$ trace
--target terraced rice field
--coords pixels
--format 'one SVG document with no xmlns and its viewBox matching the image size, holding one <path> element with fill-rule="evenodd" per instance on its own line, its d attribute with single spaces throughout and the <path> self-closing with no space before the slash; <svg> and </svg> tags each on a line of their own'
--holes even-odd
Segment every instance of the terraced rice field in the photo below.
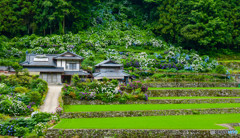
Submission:
<svg viewBox="0 0 240 138">
<path fill-rule="evenodd" d="M 214 103 L 210 104 L 128 104 L 110 105 L 65 105 L 64 107 L 64 111 L 67 112 L 92 112 L 111 111 L 131 111 L 150 110 L 160 110 L 179 109 L 198 109 L 217 108 L 235 108 L 240 107 L 240 103 Z"/>
<path fill-rule="evenodd" d="M 240 88 L 236 87 L 161 87 L 159 88 L 155 87 L 151 87 L 147 89 L 150 90 L 187 90 L 194 89 L 192 90 L 197 89 L 195 90 L 204 89 L 220 89 L 218 90 L 227 89 L 231 90 L 235 89 L 239 89 L 240 91 Z"/>
<path fill-rule="evenodd" d="M 190 115 L 168 116 L 160 116 L 138 117 L 126 117 L 104 118 L 90 118 L 68 119 L 62 119 L 60 120 L 62 121 L 53 128 L 70 129 L 228 129 L 225 127 L 223 127 L 217 124 L 221 124 L 230 123 L 240 122 L 240 114 L 214 114 L 208 115 L 210 114 L 206 115 Z"/>
<path fill-rule="evenodd" d="M 192 97 L 151 97 L 147 98 L 150 100 L 154 100 L 163 99 L 161 100 L 168 99 L 172 99 L 170 100 L 179 99 L 240 99 L 240 97 L 199 97 L 196 96 Z"/>
<path fill-rule="evenodd" d="M 239 94 L 240 88 L 236 87 L 203 87 L 181 88 L 177 87 L 161 88 L 153 88 L 149 88 L 150 92 L 156 91 L 158 94 L 158 90 L 162 90 L 167 94 L 162 94 L 163 97 L 149 97 L 149 100 L 153 101 L 162 100 L 166 100 L 161 104 L 157 103 L 153 104 L 117 104 L 95 105 L 64 105 L 64 113 L 75 114 L 90 113 L 94 116 L 84 116 L 77 118 L 72 117 L 68 118 L 63 118 L 60 123 L 53 128 L 60 129 L 172 129 L 176 130 L 181 129 L 199 129 L 203 130 L 216 129 L 229 129 L 220 125 L 220 124 L 235 123 L 240 123 L 240 114 L 237 114 L 240 107 L 239 98 L 240 100 Z M 119 114 L 117 113 L 128 112 L 125 114 L 133 112 L 144 113 L 153 111 L 154 113 L 158 110 L 164 114 L 160 114 L 160 113 L 155 116 L 151 116 L 145 115 L 138 116 L 138 114 L 130 114 L 131 117 L 119 117 L 115 116 L 115 118 L 112 113 Z M 171 90 L 171 93 L 177 93 L 172 97 L 165 97 L 169 96 L 168 90 Z M 166 114 L 167 110 L 177 110 L 172 114 Z M 200 92 L 199 96 L 190 96 L 194 95 L 195 89 L 199 94 Z M 104 116 L 100 116 L 107 112 L 111 112 L 111 114 Z M 183 91 L 186 97 L 177 97 L 178 95 L 182 95 Z M 186 109 L 188 113 L 184 112 L 179 113 L 181 109 L 185 110 Z M 195 99 L 195 103 L 189 103 L 186 101 L 194 101 Z M 236 127 L 234 128 L 240 131 L 240 127 Z M 219 92 L 211 91 L 209 90 L 219 90 Z M 207 112 L 199 112 L 197 111 L 203 110 Z M 203 101 L 203 103 L 199 102 L 198 104 L 197 101 Z M 216 111 L 223 110 L 219 112 L 213 112 Z M 231 103 L 226 103 L 226 100 Z M 173 100 L 177 103 L 171 102 Z M 187 102 L 178 102 L 180 101 L 185 101 Z M 232 111 L 238 111 L 236 112 L 230 112 Z M 196 110 L 197 114 L 194 113 Z M 227 92 L 223 91 L 226 90 Z"/>
</svg>

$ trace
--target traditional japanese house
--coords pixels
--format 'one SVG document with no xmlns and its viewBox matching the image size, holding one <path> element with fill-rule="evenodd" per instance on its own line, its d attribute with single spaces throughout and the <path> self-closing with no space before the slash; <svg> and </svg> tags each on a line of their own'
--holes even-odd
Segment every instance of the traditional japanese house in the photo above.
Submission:
<svg viewBox="0 0 240 138">
<path fill-rule="evenodd" d="M 119 64 L 115 62 L 110 59 L 109 59 L 107 60 L 106 60 L 96 65 L 95 66 L 95 73 L 93 73 L 94 79 L 101 80 L 105 77 L 109 79 L 116 79 L 120 81 L 121 82 L 128 83 L 130 78 L 130 75 L 124 72 L 123 67 L 123 65 L 121 64 Z"/>
</svg>

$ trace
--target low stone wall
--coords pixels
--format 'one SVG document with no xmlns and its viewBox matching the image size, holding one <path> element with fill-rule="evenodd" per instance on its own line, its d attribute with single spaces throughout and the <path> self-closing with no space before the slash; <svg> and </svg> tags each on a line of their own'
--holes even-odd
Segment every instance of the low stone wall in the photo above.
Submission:
<svg viewBox="0 0 240 138">
<path fill-rule="evenodd" d="M 136 130 L 132 129 L 63 129 L 65 130 L 57 129 L 48 129 L 47 132 L 46 136 L 47 138 L 66 137 L 68 138 L 73 137 L 96 138 L 95 137 L 99 138 L 110 137 L 131 138 L 142 138 L 155 137 L 155 138 L 162 137 L 194 137 L 198 138 L 209 137 L 227 137 L 225 138 L 234 137 L 239 137 L 240 135 L 233 134 L 229 134 L 230 129 L 223 130 L 160 130 L 162 129 L 156 130 L 141 129 Z"/>
<path fill-rule="evenodd" d="M 149 96 L 150 97 L 170 97 L 193 96 L 208 96 L 225 97 L 240 97 L 240 89 L 207 89 L 185 89 L 179 90 L 181 89 L 168 90 L 164 89 L 166 90 L 148 90 L 147 93 Z"/>
<path fill-rule="evenodd" d="M 211 103 L 240 103 L 240 98 L 227 98 L 225 99 L 160 99 L 144 101 L 144 100 L 132 101 L 128 101 L 124 104 L 188 104 Z M 65 97 L 64 100 L 65 105 L 102 105 L 115 104 L 119 104 L 119 102 L 118 101 L 109 103 L 106 103 L 99 100 L 93 100 L 89 101 L 85 100 L 79 100 L 68 97 Z"/>
<path fill-rule="evenodd" d="M 109 117 L 124 117 L 143 116 L 158 116 L 177 115 L 183 115 L 202 114 L 225 114 L 236 113 L 240 113 L 240 108 L 214 108 L 210 109 L 181 109 L 163 110 L 145 110 L 139 111 L 110 111 L 92 112 L 65 112 L 59 116 L 62 118 L 90 118 Z"/>
<path fill-rule="evenodd" d="M 174 82 L 165 82 L 167 83 L 163 82 L 159 83 L 160 82 L 153 82 L 151 83 L 145 83 L 146 86 L 151 87 L 238 87 L 238 83 L 229 83 L 213 82 L 207 82 L 209 83 L 203 82 L 194 82 L 190 83 Z"/>
</svg>

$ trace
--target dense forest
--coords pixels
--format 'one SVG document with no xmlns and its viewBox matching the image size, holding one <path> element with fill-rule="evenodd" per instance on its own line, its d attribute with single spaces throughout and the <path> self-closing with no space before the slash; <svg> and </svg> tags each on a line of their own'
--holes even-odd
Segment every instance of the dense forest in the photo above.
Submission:
<svg viewBox="0 0 240 138">
<path fill-rule="evenodd" d="M 127 25 L 136 25 L 143 29 L 148 29 L 155 33 L 156 36 L 162 37 L 165 41 L 175 43 L 187 48 L 221 49 L 220 48 L 238 49 L 240 42 L 240 4 L 238 0 L 80 0 L 26 0 L 0 0 L 0 34 L 11 38 L 34 34 L 42 36 L 54 34 L 64 34 L 69 32 L 76 33 L 86 30 L 91 26 L 98 24 L 106 24 L 107 22 L 116 20 L 124 23 Z M 108 14 L 113 18 L 110 20 L 104 20 L 104 14 Z"/>
</svg>

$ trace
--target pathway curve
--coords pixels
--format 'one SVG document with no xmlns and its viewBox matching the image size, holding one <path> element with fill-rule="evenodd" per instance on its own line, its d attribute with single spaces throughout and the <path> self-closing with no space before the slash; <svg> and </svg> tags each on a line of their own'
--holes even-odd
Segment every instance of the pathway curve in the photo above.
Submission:
<svg viewBox="0 0 240 138">
<path fill-rule="evenodd" d="M 49 85 L 48 88 L 49 88 L 48 93 L 45 100 L 43 105 L 41 106 L 40 111 L 44 112 L 55 113 L 56 111 L 57 106 L 59 105 L 58 101 L 58 97 L 60 96 L 62 86 L 60 85 Z"/>
</svg>

